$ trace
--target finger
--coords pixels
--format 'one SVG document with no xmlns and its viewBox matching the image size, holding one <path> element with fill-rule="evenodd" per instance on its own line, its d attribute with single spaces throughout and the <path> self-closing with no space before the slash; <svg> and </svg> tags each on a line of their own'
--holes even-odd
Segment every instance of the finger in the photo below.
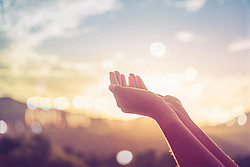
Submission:
<svg viewBox="0 0 250 167">
<path fill-rule="evenodd" d="M 135 87 L 135 85 L 133 77 L 129 76 L 129 87 Z"/>
<path fill-rule="evenodd" d="M 126 88 L 127 85 L 125 77 L 122 73 L 121 75 L 121 80 L 122 86 L 125 86 Z"/>
<path fill-rule="evenodd" d="M 122 84 L 121 79 L 120 73 L 117 71 L 115 71 L 115 75 L 119 85 L 121 85 Z"/>
<path fill-rule="evenodd" d="M 142 79 L 141 79 L 137 74 L 136 79 L 139 84 L 141 89 L 143 89 L 147 90 L 147 88 L 144 83 Z"/>
<path fill-rule="evenodd" d="M 118 82 L 114 73 L 112 72 L 108 73 L 110 74 L 110 80 L 111 84 L 118 84 Z"/>
<path fill-rule="evenodd" d="M 165 96 L 163 96 L 159 94 L 155 94 L 163 98 Z"/>
<path fill-rule="evenodd" d="M 180 100 L 175 97 L 170 95 L 167 95 L 162 98 L 166 101 L 169 101 L 176 102 L 181 104 Z"/>
<path fill-rule="evenodd" d="M 132 73 L 131 75 L 133 79 L 135 87 L 138 88 L 140 88 L 140 86 L 136 79 L 135 75 Z"/>
</svg>

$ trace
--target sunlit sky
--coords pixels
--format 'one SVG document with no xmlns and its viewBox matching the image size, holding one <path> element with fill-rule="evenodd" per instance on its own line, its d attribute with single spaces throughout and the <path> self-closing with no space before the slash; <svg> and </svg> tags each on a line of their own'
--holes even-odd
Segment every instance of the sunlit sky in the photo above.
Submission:
<svg viewBox="0 0 250 167">
<path fill-rule="evenodd" d="M 29 0 L 0 0 L 1 11 L 0 24 L 0 96 L 13 98 L 25 102 L 30 97 L 40 96 L 40 105 L 44 104 L 46 109 L 46 104 L 51 101 L 53 108 L 53 100 L 57 97 L 62 97 L 68 101 L 66 110 L 88 114 L 94 117 L 121 118 L 126 118 L 117 107 L 111 93 L 108 91 L 109 81 L 108 71 L 118 70 L 127 76 L 131 72 L 138 74 L 143 78 L 149 90 L 164 95 L 169 94 L 178 97 L 191 115 L 195 120 L 209 119 L 213 120 L 217 117 L 222 117 L 221 123 L 231 118 L 236 108 L 247 113 L 250 108 L 250 35 L 249 28 L 250 13 L 249 9 L 250 5 L 246 0 L 215 0 L 211 1 L 205 0 L 152 0 L 138 1 L 128 0 L 124 1 L 116 0 L 45 0 L 41 1 Z"/>
</svg>

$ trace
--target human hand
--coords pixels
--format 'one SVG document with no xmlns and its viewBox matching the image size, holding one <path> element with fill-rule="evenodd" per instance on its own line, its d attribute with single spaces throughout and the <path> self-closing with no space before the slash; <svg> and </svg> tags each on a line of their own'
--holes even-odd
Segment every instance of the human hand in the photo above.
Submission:
<svg viewBox="0 0 250 167">
<path fill-rule="evenodd" d="M 180 101 L 180 100 L 173 96 L 167 95 L 163 96 L 159 94 L 156 94 L 161 97 L 167 104 L 168 105 L 173 109 L 178 116 L 178 117 L 182 119 L 183 118 L 189 118 L 189 116 L 185 109 L 183 107 Z M 143 81 L 138 75 L 134 75 L 132 72 L 129 77 L 129 82 L 128 86 L 131 87 L 137 88 L 139 89 L 148 90 Z M 121 76 L 122 74 L 124 78 L 124 76 L 122 73 Z M 118 75 L 115 76 L 119 77 Z"/>
<path fill-rule="evenodd" d="M 112 93 L 114 94 L 117 104 L 117 105 L 123 112 L 128 113 L 132 113 L 150 117 L 156 119 L 162 115 L 160 108 L 167 107 L 162 97 L 159 96 L 145 89 L 142 89 L 128 86 L 125 79 L 125 76 L 117 71 L 113 72 L 110 72 L 110 78 L 111 84 L 109 88 Z M 169 108 L 167 109 L 171 112 L 174 112 Z"/>
</svg>

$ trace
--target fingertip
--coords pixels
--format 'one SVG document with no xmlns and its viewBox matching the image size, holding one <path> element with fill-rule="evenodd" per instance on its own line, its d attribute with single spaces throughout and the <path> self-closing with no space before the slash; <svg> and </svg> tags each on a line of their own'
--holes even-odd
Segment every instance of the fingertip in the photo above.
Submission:
<svg viewBox="0 0 250 167">
<path fill-rule="evenodd" d="M 121 78 L 124 79 L 125 79 L 125 75 L 123 74 L 121 74 Z"/>
<path fill-rule="evenodd" d="M 112 83 L 109 87 L 109 90 L 112 92 L 114 92 L 114 90 L 117 85 L 113 84 Z"/>
<path fill-rule="evenodd" d="M 111 91 L 111 86 L 110 84 L 108 88 L 111 92 L 112 90 Z"/>
</svg>

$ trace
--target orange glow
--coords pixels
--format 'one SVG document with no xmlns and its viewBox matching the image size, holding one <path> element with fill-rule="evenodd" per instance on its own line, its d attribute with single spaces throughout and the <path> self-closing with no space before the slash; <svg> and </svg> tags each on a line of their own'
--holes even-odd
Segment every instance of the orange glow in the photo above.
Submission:
<svg viewBox="0 0 250 167">
<path fill-rule="evenodd" d="M 66 119 L 67 125 L 73 128 L 84 127 L 84 128 L 88 127 L 91 123 L 91 119 L 90 119 L 85 116 L 81 114 L 79 114 L 67 113 L 66 115 Z"/>
</svg>

